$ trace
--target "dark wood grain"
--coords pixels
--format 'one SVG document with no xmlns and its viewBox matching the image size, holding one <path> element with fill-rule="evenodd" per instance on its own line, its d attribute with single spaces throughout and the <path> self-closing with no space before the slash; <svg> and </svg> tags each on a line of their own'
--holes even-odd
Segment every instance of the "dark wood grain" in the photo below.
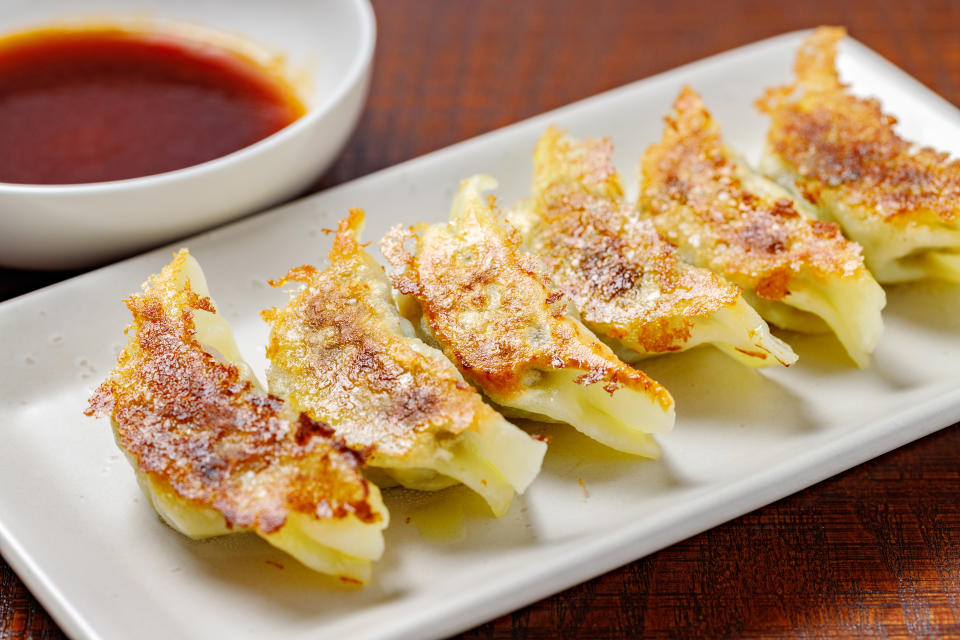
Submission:
<svg viewBox="0 0 960 640">
<path fill-rule="evenodd" d="M 954 426 L 788 498 L 462 635 L 470 639 L 688 637 L 692 638 L 879 637 L 960 637 L 960 427 Z M 956 104 L 960 99 L 960 2 L 783 2 L 759 1 L 635 2 L 384 0 L 375 3 L 380 28 L 375 75 L 369 103 L 357 132 L 340 159 L 314 188 L 322 189 L 595 93 L 770 35 L 824 23 L 845 24 L 856 37 Z M 0 560 L 0 638 L 60 638 L 61 632 L 5 563 Z M 73 275 L 0 270 L 0 300 L 24 293 Z"/>
</svg>

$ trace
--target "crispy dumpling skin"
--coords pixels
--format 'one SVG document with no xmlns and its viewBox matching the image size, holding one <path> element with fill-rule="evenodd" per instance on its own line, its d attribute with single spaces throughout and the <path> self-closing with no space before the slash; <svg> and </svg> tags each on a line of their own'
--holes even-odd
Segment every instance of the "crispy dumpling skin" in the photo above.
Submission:
<svg viewBox="0 0 960 640">
<path fill-rule="evenodd" d="M 143 491 L 162 518 L 174 528 L 191 537 L 200 538 L 251 530 L 313 569 L 340 577 L 344 581 L 364 583 L 370 579 L 371 563 L 383 553 L 383 529 L 389 521 L 377 487 L 364 480 L 356 454 L 332 438 L 331 428 L 290 410 L 283 401 L 260 390 L 247 365 L 242 361 L 228 323 L 216 312 L 198 263 L 184 248 L 162 271 L 145 282 L 143 291 L 125 300 L 133 315 L 128 342 L 118 358 L 117 366 L 91 398 L 87 415 L 111 415 L 116 442 L 131 462 Z"/>
<path fill-rule="evenodd" d="M 684 261 L 712 270 L 743 289 L 752 306 L 771 324 L 799 331 L 833 331 L 856 364 L 865 367 L 883 332 L 881 312 L 887 298 L 864 265 L 860 246 L 844 238 L 838 226 L 807 213 L 805 205 L 780 186 L 753 170 L 724 143 L 718 123 L 711 117 L 699 95 L 687 86 L 681 91 L 667 120 L 662 141 L 651 146 L 641 159 L 638 209 L 675 245 Z"/>
<path fill-rule="evenodd" d="M 798 84 L 769 90 L 758 102 L 758 108 L 772 118 L 766 146 L 759 169 L 803 196 L 814 206 L 819 217 L 839 223 L 846 235 L 863 246 L 866 264 L 878 282 L 887 283 L 932 279 L 960 282 L 960 161 L 927 147 L 921 148 L 897 135 L 894 129 L 897 119 L 884 113 L 878 100 L 853 96 L 841 82 L 835 64 L 838 41 L 846 34 L 840 27 L 820 27 L 805 41 L 798 53 L 795 66 Z"/>
<path fill-rule="evenodd" d="M 634 363 L 641 357 L 684 350 L 709 343 L 750 367 L 789 365 L 798 359 L 790 347 L 771 334 L 766 323 L 741 296 L 738 288 L 708 270 L 685 263 L 649 221 L 640 219 L 624 197 L 620 178 L 613 165 L 610 140 L 576 140 L 550 126 L 534 149 L 533 196 L 510 211 L 507 218 L 520 230 L 526 248 L 541 259 L 554 282 L 569 296 L 584 322 L 626 360 Z"/>
<path fill-rule="evenodd" d="M 263 312 L 272 327 L 267 352 L 269 360 L 268 379 L 270 390 L 286 398 L 291 407 L 331 426 L 348 446 L 364 453 L 366 465 L 381 470 L 408 488 L 431 490 L 462 482 L 485 498 L 496 516 L 506 513 L 516 492 L 522 493 L 538 473 L 547 446 L 510 423 L 488 405 L 441 352 L 418 339 L 411 324 L 397 312 L 390 283 L 381 267 L 359 244 L 364 212 L 354 209 L 340 223 L 329 258 L 330 266 L 322 272 L 310 266 L 294 268 L 277 286 L 293 280 L 304 284 L 284 308 Z"/>
<path fill-rule="evenodd" d="M 510 414 L 565 422 L 598 441 L 619 450 L 654 457 L 660 450 L 649 433 L 669 431 L 675 421 L 672 397 L 661 385 L 621 361 L 569 313 L 563 293 L 554 287 L 534 258 L 522 252 L 517 234 L 502 227 L 490 200 L 481 193 L 497 184 L 488 176 L 476 176 L 463 182 L 454 200 L 449 223 L 422 225 L 419 233 L 396 226 L 381 242 L 383 253 L 392 266 L 391 279 L 401 295 L 399 307 L 426 339 L 438 344 L 469 381 Z M 404 244 L 409 242 L 417 246 L 410 252 Z"/>
</svg>

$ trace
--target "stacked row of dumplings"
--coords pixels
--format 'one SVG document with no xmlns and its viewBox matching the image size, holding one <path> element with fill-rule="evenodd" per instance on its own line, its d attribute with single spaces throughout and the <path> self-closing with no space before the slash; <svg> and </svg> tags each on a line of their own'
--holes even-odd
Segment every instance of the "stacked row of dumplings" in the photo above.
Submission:
<svg viewBox="0 0 960 640">
<path fill-rule="evenodd" d="M 606 141 L 579 141 L 550 128 L 535 147 L 533 194 L 501 216 L 485 191 L 495 186 L 493 179 L 479 175 L 462 182 L 447 223 L 393 229 L 379 244 L 391 270 L 387 274 L 359 243 L 364 213 L 354 209 L 339 225 L 326 269 L 298 266 L 274 284 L 299 283 L 287 306 L 262 312 L 270 327 L 266 391 L 240 356 L 229 327 L 212 302 L 199 266 L 185 250 L 126 301 L 135 318 L 116 368 L 92 397 L 88 414 L 111 415 L 116 441 L 130 459 L 145 493 L 164 520 L 187 535 L 201 537 L 250 530 L 317 570 L 360 584 L 369 580 L 372 561 L 380 557 L 389 516 L 377 486 L 397 485 L 430 491 L 462 483 L 483 497 L 497 517 L 535 480 L 548 445 L 509 422 L 504 415 L 565 423 L 609 447 L 643 456 L 659 455 L 652 435 L 674 427 L 674 402 L 666 389 L 631 365 L 646 357 L 710 344 L 747 366 L 788 366 L 798 358 L 766 323 L 802 332 L 832 331 L 855 364 L 866 366 L 882 332 L 883 289 L 876 283 L 936 277 L 960 281 L 960 238 L 955 205 L 960 187 L 960 166 L 929 150 L 915 151 L 897 136 L 876 102 L 848 95 L 833 68 L 838 29 L 819 29 L 801 50 L 797 65 L 802 96 L 792 99 L 796 87 L 771 91 L 760 105 L 774 120 L 762 169 L 779 183 L 751 168 L 727 146 L 699 96 L 688 87 L 678 96 L 663 136 L 641 159 L 639 202 L 627 202 Z"/>
</svg>

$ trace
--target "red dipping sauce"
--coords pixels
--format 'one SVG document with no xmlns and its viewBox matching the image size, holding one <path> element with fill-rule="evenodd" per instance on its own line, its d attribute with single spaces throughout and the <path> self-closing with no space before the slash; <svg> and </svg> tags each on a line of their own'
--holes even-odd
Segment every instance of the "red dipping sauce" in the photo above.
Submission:
<svg viewBox="0 0 960 640">
<path fill-rule="evenodd" d="M 34 184 L 64 184 L 96 182 L 139 177 L 183 168 L 229 154 L 271 135 L 303 115 L 305 108 L 285 81 L 252 60 L 227 49 L 170 35 L 109 28 L 43 29 L 0 38 L 0 182 Z"/>
</svg>

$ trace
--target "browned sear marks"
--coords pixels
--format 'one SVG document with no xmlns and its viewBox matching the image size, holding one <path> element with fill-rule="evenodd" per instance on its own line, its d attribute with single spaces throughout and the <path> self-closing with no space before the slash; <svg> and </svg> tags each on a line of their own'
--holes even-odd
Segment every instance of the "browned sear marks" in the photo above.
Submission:
<svg viewBox="0 0 960 640">
<path fill-rule="evenodd" d="M 351 514 L 365 522 L 376 522 L 380 517 L 368 503 L 369 487 L 360 472 L 356 456 L 331 439 L 329 427 L 288 411 L 280 399 L 257 391 L 235 365 L 218 360 L 195 339 L 195 314 L 216 312 L 209 298 L 200 296 L 176 278 L 188 254 L 182 250 L 162 272 L 149 280 L 143 293 L 131 295 L 125 302 L 133 314 L 129 343 L 121 353 L 115 370 L 92 396 L 87 415 L 112 415 L 117 443 L 135 459 L 137 469 L 170 488 L 182 499 L 220 512 L 229 527 L 252 527 L 266 534 L 281 529 L 289 513 L 298 512 L 312 516 L 339 518 Z"/>
<path fill-rule="evenodd" d="M 960 212 L 960 161 L 928 147 L 920 148 L 897 135 L 894 129 L 897 119 L 883 112 L 880 103 L 874 98 L 861 98 L 848 93 L 837 72 L 835 64 L 837 42 L 845 36 L 844 28 L 820 27 L 804 44 L 798 54 L 795 66 L 797 85 L 770 89 L 757 103 L 760 110 L 769 115 L 772 121 L 768 141 L 771 151 L 791 165 L 798 175 L 798 186 L 811 202 L 819 204 L 823 188 L 836 192 L 844 203 L 870 210 L 886 221 L 919 214 L 929 214 L 946 222 L 956 221 Z"/>
<path fill-rule="evenodd" d="M 282 392 L 292 406 L 328 423 L 349 446 L 369 454 L 371 464 L 378 465 L 380 454 L 405 457 L 420 444 L 436 447 L 436 439 L 452 438 L 482 421 L 496 416 L 440 352 L 428 348 L 411 335 L 404 335 L 388 281 L 381 267 L 364 251 L 358 240 L 363 224 L 363 211 L 353 210 L 339 225 L 330 255 L 330 266 L 321 272 L 310 266 L 294 267 L 276 286 L 295 281 L 305 285 L 284 308 L 265 311 L 263 315 L 272 325 L 267 355 L 271 362 L 270 387 Z"/>
<path fill-rule="evenodd" d="M 678 246 L 682 256 L 694 263 L 714 270 L 741 286 L 755 291 L 762 299 L 779 300 L 789 294 L 792 279 L 802 271 L 817 278 L 853 275 L 864 270 L 860 245 L 845 240 L 836 224 L 817 220 L 797 211 L 792 201 L 736 157 L 723 141 L 719 126 L 706 109 L 699 95 L 687 86 L 681 91 L 668 117 L 662 141 L 650 147 L 642 158 L 640 206 L 661 232 Z"/>
<path fill-rule="evenodd" d="M 581 384 L 601 383 L 611 394 L 623 386 L 646 392 L 665 408 L 673 405 L 669 394 L 659 384 L 615 358 L 609 349 L 567 316 L 566 300 L 541 270 L 537 262 L 521 250 L 518 235 L 498 222 L 496 213 L 480 195 L 477 176 L 461 186 L 459 210 L 448 224 L 431 225 L 416 231 L 396 227 L 380 242 L 385 256 L 396 271 L 390 274 L 397 289 L 418 299 L 428 327 L 465 374 L 499 403 L 517 396 L 543 372 L 570 369 L 581 372 L 576 381 Z M 614 278 L 604 280 L 610 292 L 623 285 Z M 413 242 L 417 249 L 410 253 L 403 243 Z"/>
<path fill-rule="evenodd" d="M 569 296 L 588 325 L 612 337 L 625 340 L 650 354 L 680 350 L 689 339 L 694 323 L 737 301 L 739 290 L 708 271 L 681 264 L 673 247 L 663 239 L 649 221 L 639 219 L 624 198 L 619 176 L 612 163 L 612 145 L 608 139 L 588 139 L 578 143 L 551 126 L 541 138 L 534 153 L 534 188 L 529 210 L 514 214 L 528 218 L 527 242 L 544 263 L 552 279 Z"/>
</svg>

